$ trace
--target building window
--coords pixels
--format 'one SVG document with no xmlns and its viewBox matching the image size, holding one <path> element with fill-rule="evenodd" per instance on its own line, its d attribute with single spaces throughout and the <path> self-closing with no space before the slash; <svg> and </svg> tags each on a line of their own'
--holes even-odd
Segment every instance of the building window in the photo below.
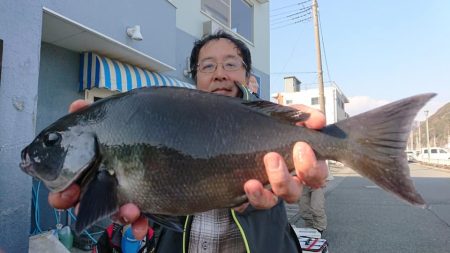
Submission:
<svg viewBox="0 0 450 253">
<path fill-rule="evenodd" d="M 3 40 L 0 39 L 0 84 L 1 82 L 1 78 L 2 66 L 2 62 L 3 46 Z"/>
<path fill-rule="evenodd" d="M 318 105 L 319 103 L 319 98 L 318 97 L 314 97 L 312 98 L 311 99 L 311 105 Z"/>
<path fill-rule="evenodd" d="M 201 10 L 205 12 L 221 23 L 227 27 L 230 27 L 230 10 L 231 12 L 230 4 L 230 0 L 202 0 L 201 3 Z"/>
<path fill-rule="evenodd" d="M 231 11 L 231 29 L 253 43 L 253 6 L 248 3 L 247 1 L 243 0 L 232 0 Z"/>
<path fill-rule="evenodd" d="M 249 41 L 253 42 L 253 14 L 253 5 L 246 0 L 201 0 L 201 10 L 209 15 L 226 27 L 231 29 L 233 31 L 242 36 Z"/>
</svg>

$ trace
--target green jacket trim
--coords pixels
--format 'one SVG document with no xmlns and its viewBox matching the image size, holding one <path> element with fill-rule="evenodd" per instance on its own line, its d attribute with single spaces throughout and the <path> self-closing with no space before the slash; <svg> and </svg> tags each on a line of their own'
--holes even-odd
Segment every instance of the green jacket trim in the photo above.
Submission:
<svg viewBox="0 0 450 253">
<path fill-rule="evenodd" d="M 236 210 L 231 209 L 231 212 L 233 219 L 239 230 L 243 239 L 243 240 L 245 247 L 247 253 L 249 253 L 251 252 L 250 249 L 245 233 L 243 229 L 236 216 L 235 211 Z"/>
<path fill-rule="evenodd" d="M 187 239 L 186 236 L 187 238 L 187 229 L 189 222 L 189 220 L 190 216 L 188 216 L 190 215 L 186 216 L 184 227 L 183 233 L 182 244 L 182 249 L 183 253 L 186 253 L 187 247 L 186 243 Z"/>
</svg>

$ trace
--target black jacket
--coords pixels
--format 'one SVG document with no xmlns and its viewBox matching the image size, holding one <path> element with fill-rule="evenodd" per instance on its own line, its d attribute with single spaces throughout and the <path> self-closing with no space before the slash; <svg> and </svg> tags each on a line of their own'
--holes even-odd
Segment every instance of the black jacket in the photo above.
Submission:
<svg viewBox="0 0 450 253">
<path fill-rule="evenodd" d="M 245 212 L 241 214 L 230 209 L 231 214 L 239 229 L 243 238 L 247 253 L 266 253 L 273 253 L 302 252 L 297 236 L 288 222 L 284 203 L 281 199 L 276 206 L 268 210 L 257 210 L 249 206 Z M 190 232 L 190 226 L 192 222 L 192 216 L 182 217 L 181 218 L 185 225 L 183 234 L 159 227 L 156 240 L 156 252 L 184 253 L 188 252 Z"/>
</svg>

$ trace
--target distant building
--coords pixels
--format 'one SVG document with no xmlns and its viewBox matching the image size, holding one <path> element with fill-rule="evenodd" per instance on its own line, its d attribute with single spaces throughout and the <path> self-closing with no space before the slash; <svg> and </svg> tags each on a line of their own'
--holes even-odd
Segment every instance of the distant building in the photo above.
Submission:
<svg viewBox="0 0 450 253">
<path fill-rule="evenodd" d="M 314 108 L 320 109 L 319 98 L 319 92 L 318 88 L 301 89 L 300 85 L 301 83 L 295 76 L 284 77 L 285 87 L 285 91 L 272 94 L 272 98 L 276 99 L 276 102 L 283 105 L 298 104 L 302 104 L 310 106 Z M 324 87 L 326 119 L 327 124 L 331 124 L 349 117 L 349 116 L 345 111 L 345 104 L 350 102 L 348 99 L 336 84 L 333 82 L 329 85 Z"/>
</svg>

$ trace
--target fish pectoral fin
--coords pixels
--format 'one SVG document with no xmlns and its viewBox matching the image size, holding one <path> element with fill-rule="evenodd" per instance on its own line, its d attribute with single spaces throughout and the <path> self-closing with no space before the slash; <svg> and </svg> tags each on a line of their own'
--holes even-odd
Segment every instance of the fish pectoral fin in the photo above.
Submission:
<svg viewBox="0 0 450 253">
<path fill-rule="evenodd" d="M 96 176 L 89 184 L 86 191 L 81 198 L 75 229 L 76 233 L 79 234 L 85 229 L 89 227 L 99 220 L 112 214 L 118 210 L 118 204 L 117 189 L 118 183 L 116 177 L 106 170 L 100 169 Z"/>
<path fill-rule="evenodd" d="M 298 122 L 302 122 L 307 120 L 310 116 L 310 114 L 298 110 L 294 108 L 273 103 L 269 101 L 259 100 L 255 101 L 247 101 L 243 102 L 243 104 L 255 109 L 259 112 L 263 113 L 269 116 L 294 124 Z"/>
<path fill-rule="evenodd" d="M 184 229 L 182 224 L 179 218 L 175 216 L 164 215 L 158 214 L 153 214 L 145 213 L 144 215 L 150 219 L 152 221 L 168 229 L 172 230 L 176 232 L 182 233 Z"/>
</svg>

